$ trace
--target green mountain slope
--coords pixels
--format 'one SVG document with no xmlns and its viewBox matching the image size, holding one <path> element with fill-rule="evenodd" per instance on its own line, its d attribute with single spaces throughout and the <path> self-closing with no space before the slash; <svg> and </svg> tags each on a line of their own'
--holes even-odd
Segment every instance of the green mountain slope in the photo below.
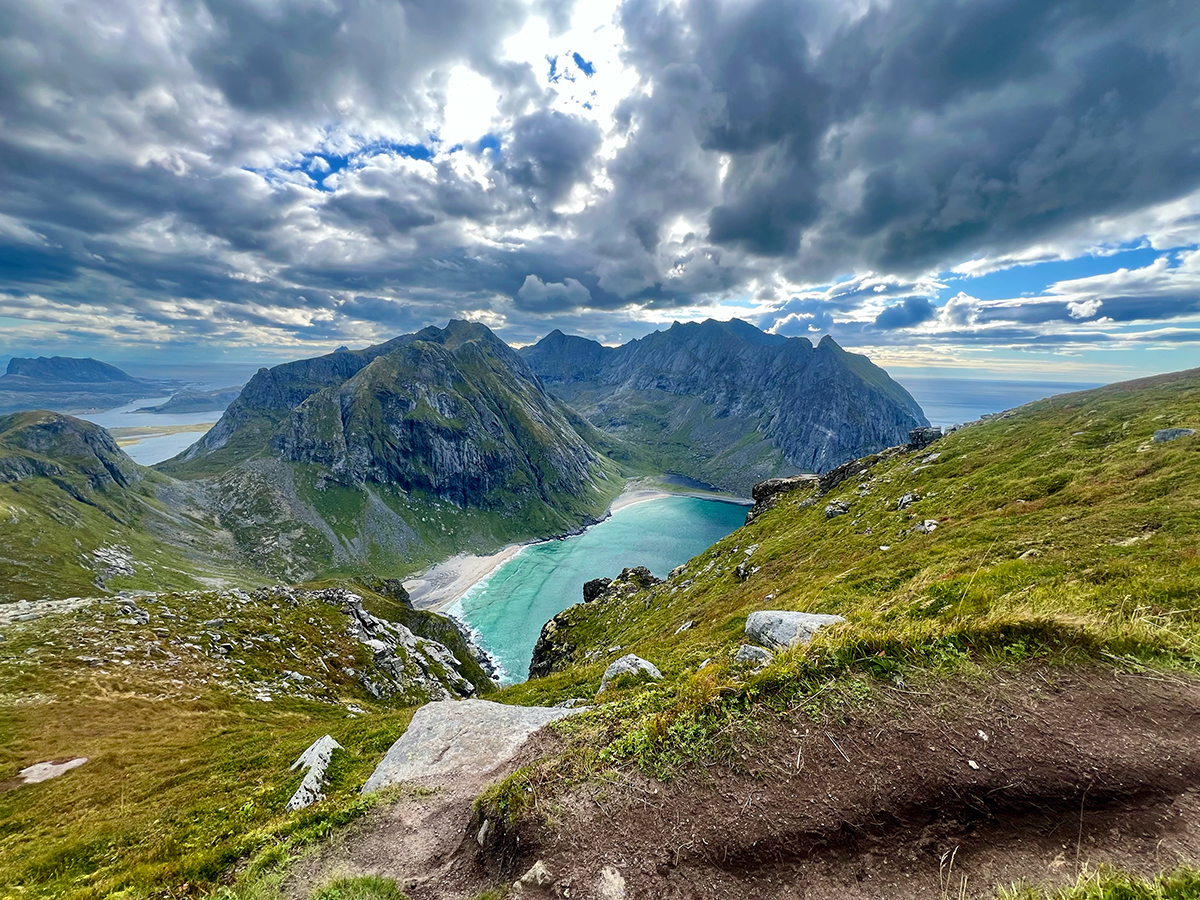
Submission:
<svg viewBox="0 0 1200 900">
<path fill-rule="evenodd" d="M 518 355 L 482 325 L 454 321 L 446 329 L 430 328 L 363 351 L 339 353 L 259 371 L 210 432 L 180 457 L 156 467 L 163 473 L 202 486 L 255 569 L 293 580 L 365 567 L 394 574 L 463 550 L 488 550 L 512 541 L 574 530 L 600 516 L 621 485 L 615 465 L 596 451 L 597 433 L 550 396 Z"/>
<path fill-rule="evenodd" d="M 896 449 L 847 468 L 848 477 L 821 494 L 810 482 L 799 483 L 743 527 L 690 562 L 663 584 L 607 603 L 573 606 L 559 638 L 576 646 L 567 679 L 598 678 L 613 645 L 644 655 L 669 674 L 681 675 L 707 657 L 728 661 L 739 644 L 747 612 L 764 607 L 841 615 L 849 619 L 823 643 L 835 659 L 869 662 L 882 651 L 882 666 L 945 652 L 983 652 L 1024 644 L 1030 652 L 1069 645 L 1087 653 L 1139 654 L 1196 661 L 1200 616 L 1200 564 L 1193 549 L 1200 530 L 1200 435 L 1156 443 L 1154 433 L 1172 427 L 1200 427 L 1200 369 L 1041 401 L 983 423 L 958 430 L 923 450 Z M 691 619 L 695 626 L 676 636 L 675 628 Z"/>
<path fill-rule="evenodd" d="M 134 588 L 197 588 L 201 577 L 224 577 L 254 584 L 257 578 L 238 562 L 232 539 L 206 510 L 203 499 L 133 462 L 102 427 L 71 417 L 42 410 L 0 416 L 0 602 L 80 595 Z"/>
</svg>

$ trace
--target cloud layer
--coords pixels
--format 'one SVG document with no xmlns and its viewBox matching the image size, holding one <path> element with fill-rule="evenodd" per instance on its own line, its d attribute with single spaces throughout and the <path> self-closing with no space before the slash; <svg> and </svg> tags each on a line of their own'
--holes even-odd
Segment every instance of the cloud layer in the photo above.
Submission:
<svg viewBox="0 0 1200 900">
<path fill-rule="evenodd" d="M 1195 245 L 1200 239 L 1200 7 L 1163 0 L 980 0 L 793 2 L 789 0 L 629 0 L 611 7 L 546 0 L 227 0 L 0 0 L 0 316 L 22 322 L 11 342 L 58 337 L 146 344 L 303 347 L 377 339 L 454 316 L 476 317 L 521 342 L 557 326 L 613 340 L 674 317 L 738 312 L 784 334 L 833 333 L 849 343 L 929 342 L 996 346 L 1193 340 L 1200 302 Z M 1059 282 L 1034 297 L 974 298 L 971 278 L 993 270 L 1139 245 L 1163 249 L 1160 259 L 1136 269 Z"/>
</svg>

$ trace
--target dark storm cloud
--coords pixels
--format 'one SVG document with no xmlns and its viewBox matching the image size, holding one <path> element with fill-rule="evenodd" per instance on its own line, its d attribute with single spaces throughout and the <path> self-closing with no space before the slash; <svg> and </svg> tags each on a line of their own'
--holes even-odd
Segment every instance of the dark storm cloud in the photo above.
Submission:
<svg viewBox="0 0 1200 900">
<path fill-rule="evenodd" d="M 538 205 L 550 206 L 562 200 L 576 184 L 591 173 L 602 139 L 602 132 L 596 122 L 550 110 L 540 110 L 517 119 L 514 123 L 510 144 L 505 148 L 506 168 L 513 183 L 529 190 L 531 196 Z"/>
<path fill-rule="evenodd" d="M 875 330 L 892 330 L 912 327 L 928 321 L 936 316 L 936 310 L 927 298 L 921 297 L 908 297 L 900 304 L 888 307 L 877 315 L 873 324 Z"/>
<path fill-rule="evenodd" d="M 797 335 L 843 327 L 878 336 L 936 326 L 968 343 L 1015 328 L 1024 336 L 1200 315 L 1195 275 L 1158 270 L 1154 284 L 1111 283 L 1003 304 L 964 299 L 935 304 L 940 285 L 920 283 L 923 273 L 1085 234 L 1097 218 L 1111 220 L 1200 189 L 1200 5 L 1159 0 L 904 0 L 866 5 L 784 0 L 626 0 L 615 12 L 624 33 L 623 60 L 640 82 L 617 106 L 608 135 L 583 105 L 564 111 L 543 69 L 506 59 L 501 48 L 532 12 L 545 16 L 554 35 L 567 30 L 573 3 L 545 0 L 166 0 L 149 6 L 130 0 L 0 0 L 0 313 L 61 324 L 63 332 L 183 334 L 229 336 L 243 322 L 258 339 L 296 339 L 412 326 L 477 313 L 521 336 L 547 329 L 546 317 L 570 318 L 600 334 L 606 320 L 631 329 L 632 311 L 694 307 L 733 296 L 772 296 L 773 284 L 839 284 L 782 301 L 761 323 Z M 495 128 L 454 150 L 436 137 L 456 65 L 481 73 L 499 96 Z M 586 52 L 548 46 L 589 90 L 612 72 Z"/>
</svg>

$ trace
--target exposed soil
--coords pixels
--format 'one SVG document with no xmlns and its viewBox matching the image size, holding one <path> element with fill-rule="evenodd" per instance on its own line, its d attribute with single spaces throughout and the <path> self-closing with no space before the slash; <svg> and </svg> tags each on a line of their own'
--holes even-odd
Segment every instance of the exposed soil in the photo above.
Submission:
<svg viewBox="0 0 1200 900">
<path fill-rule="evenodd" d="M 798 712 L 771 720 L 733 765 L 716 764 L 663 784 L 632 774 L 622 786 L 577 789 L 562 797 L 553 830 L 530 821 L 483 853 L 467 830 L 476 784 L 452 784 L 429 796 L 407 795 L 344 833 L 339 843 L 306 863 L 293 880 L 293 892 L 300 897 L 327 873 L 376 873 L 396 877 L 415 900 L 464 900 L 542 860 L 553 879 L 548 886 L 516 892 L 521 896 L 687 900 L 706 898 L 858 898 L 993 897 L 997 886 L 1019 881 L 1062 883 L 1102 861 L 1148 875 L 1200 857 L 1200 684 L 1167 676 L 1137 676 L 1091 669 L 1035 670 L 969 683 L 939 683 L 914 692 L 877 687 L 875 704 L 830 724 L 815 724 Z M 557 739 L 541 734 L 523 755 L 548 751 Z"/>
</svg>

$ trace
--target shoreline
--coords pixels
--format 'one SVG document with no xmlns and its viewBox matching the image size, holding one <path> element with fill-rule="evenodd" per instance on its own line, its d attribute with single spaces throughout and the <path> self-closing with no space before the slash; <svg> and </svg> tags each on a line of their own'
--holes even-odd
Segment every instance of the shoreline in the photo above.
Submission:
<svg viewBox="0 0 1200 900">
<path fill-rule="evenodd" d="M 697 491 L 670 491 L 654 488 L 635 486 L 624 490 L 611 503 L 601 518 L 575 531 L 560 535 L 510 544 L 489 555 L 458 554 L 434 565 L 403 581 L 414 608 L 443 614 L 473 587 L 488 577 L 527 546 L 551 540 L 559 540 L 582 532 L 621 511 L 642 503 L 673 497 L 687 497 L 750 506 L 753 501 L 728 495 Z"/>
</svg>

